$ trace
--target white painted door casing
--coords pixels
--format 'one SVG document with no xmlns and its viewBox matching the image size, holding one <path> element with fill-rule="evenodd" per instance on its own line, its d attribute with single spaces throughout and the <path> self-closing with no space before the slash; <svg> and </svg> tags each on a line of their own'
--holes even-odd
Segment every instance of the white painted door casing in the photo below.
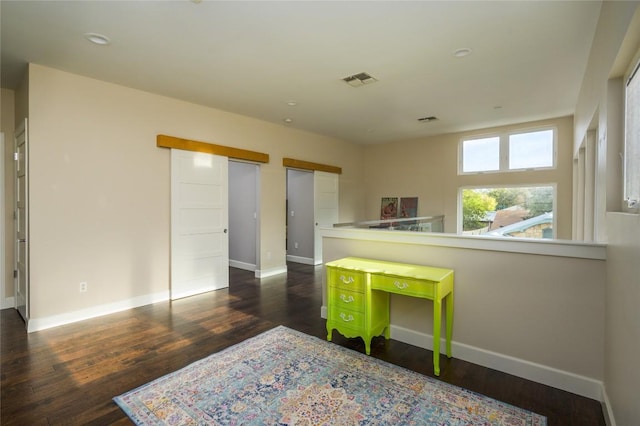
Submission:
<svg viewBox="0 0 640 426">
<path fill-rule="evenodd" d="M 15 298 L 16 308 L 27 324 L 29 320 L 29 235 L 28 192 L 29 185 L 28 180 L 28 123 L 26 118 L 15 130 L 15 206 L 14 212 L 15 228 Z"/>
</svg>

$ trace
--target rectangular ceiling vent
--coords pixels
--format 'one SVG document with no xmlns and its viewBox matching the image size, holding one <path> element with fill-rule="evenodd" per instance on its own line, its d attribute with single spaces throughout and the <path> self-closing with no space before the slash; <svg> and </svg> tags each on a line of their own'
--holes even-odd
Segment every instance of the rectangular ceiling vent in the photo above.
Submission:
<svg viewBox="0 0 640 426">
<path fill-rule="evenodd" d="M 434 116 L 430 116 L 426 117 L 418 118 L 418 121 L 421 122 L 430 122 L 438 120 L 438 118 Z"/>
<path fill-rule="evenodd" d="M 348 84 L 353 87 L 358 87 L 379 81 L 367 73 L 363 72 L 357 74 L 346 77 L 341 80 L 345 81 Z"/>
</svg>

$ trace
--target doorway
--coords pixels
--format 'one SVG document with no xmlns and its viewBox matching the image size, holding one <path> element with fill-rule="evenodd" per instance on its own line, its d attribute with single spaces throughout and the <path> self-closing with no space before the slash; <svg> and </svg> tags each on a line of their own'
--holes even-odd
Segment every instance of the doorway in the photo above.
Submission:
<svg viewBox="0 0 640 426">
<path fill-rule="evenodd" d="M 229 266 L 256 272 L 259 268 L 258 261 L 258 234 L 259 200 L 258 196 L 259 168 L 258 164 L 229 160 Z"/>
<path fill-rule="evenodd" d="M 287 184 L 286 245 L 286 259 L 291 262 L 314 265 L 314 172 L 291 169 L 287 169 Z"/>
<path fill-rule="evenodd" d="M 322 234 L 319 229 L 326 227 L 331 227 L 338 222 L 338 174 L 320 171 L 310 171 L 294 169 L 287 169 L 286 243 L 287 261 L 313 265 L 323 264 L 322 251 Z"/>
</svg>

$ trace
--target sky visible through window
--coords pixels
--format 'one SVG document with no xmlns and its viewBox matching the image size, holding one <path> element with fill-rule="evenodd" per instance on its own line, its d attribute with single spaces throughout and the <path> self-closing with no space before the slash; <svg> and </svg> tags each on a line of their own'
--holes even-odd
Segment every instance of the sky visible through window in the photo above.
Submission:
<svg viewBox="0 0 640 426">
<path fill-rule="evenodd" d="M 501 137 L 497 136 L 465 140 L 462 143 L 462 173 L 501 171 L 500 161 L 501 149 L 508 150 L 508 163 L 502 166 L 503 170 L 518 170 L 535 168 L 554 167 L 554 129 L 522 133 L 516 133 L 508 135 L 508 140 L 501 144 Z"/>
<path fill-rule="evenodd" d="M 493 171 L 499 170 L 499 149 L 500 141 L 499 137 L 490 137 L 481 139 L 467 140 L 463 141 L 463 172 L 470 172 Z"/>
<path fill-rule="evenodd" d="M 553 130 L 542 131 L 509 135 L 509 169 L 521 169 L 528 168 L 549 167 L 553 166 Z"/>
</svg>

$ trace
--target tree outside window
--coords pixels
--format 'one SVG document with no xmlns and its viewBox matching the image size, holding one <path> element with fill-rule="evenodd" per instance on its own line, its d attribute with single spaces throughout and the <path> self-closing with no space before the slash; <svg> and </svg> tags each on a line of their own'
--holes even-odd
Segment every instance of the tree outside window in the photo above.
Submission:
<svg viewBox="0 0 640 426">
<path fill-rule="evenodd" d="M 462 190 L 462 225 L 463 233 L 482 235 L 527 238 L 553 238 L 554 186 L 529 186 L 527 187 L 468 188 Z"/>
</svg>

